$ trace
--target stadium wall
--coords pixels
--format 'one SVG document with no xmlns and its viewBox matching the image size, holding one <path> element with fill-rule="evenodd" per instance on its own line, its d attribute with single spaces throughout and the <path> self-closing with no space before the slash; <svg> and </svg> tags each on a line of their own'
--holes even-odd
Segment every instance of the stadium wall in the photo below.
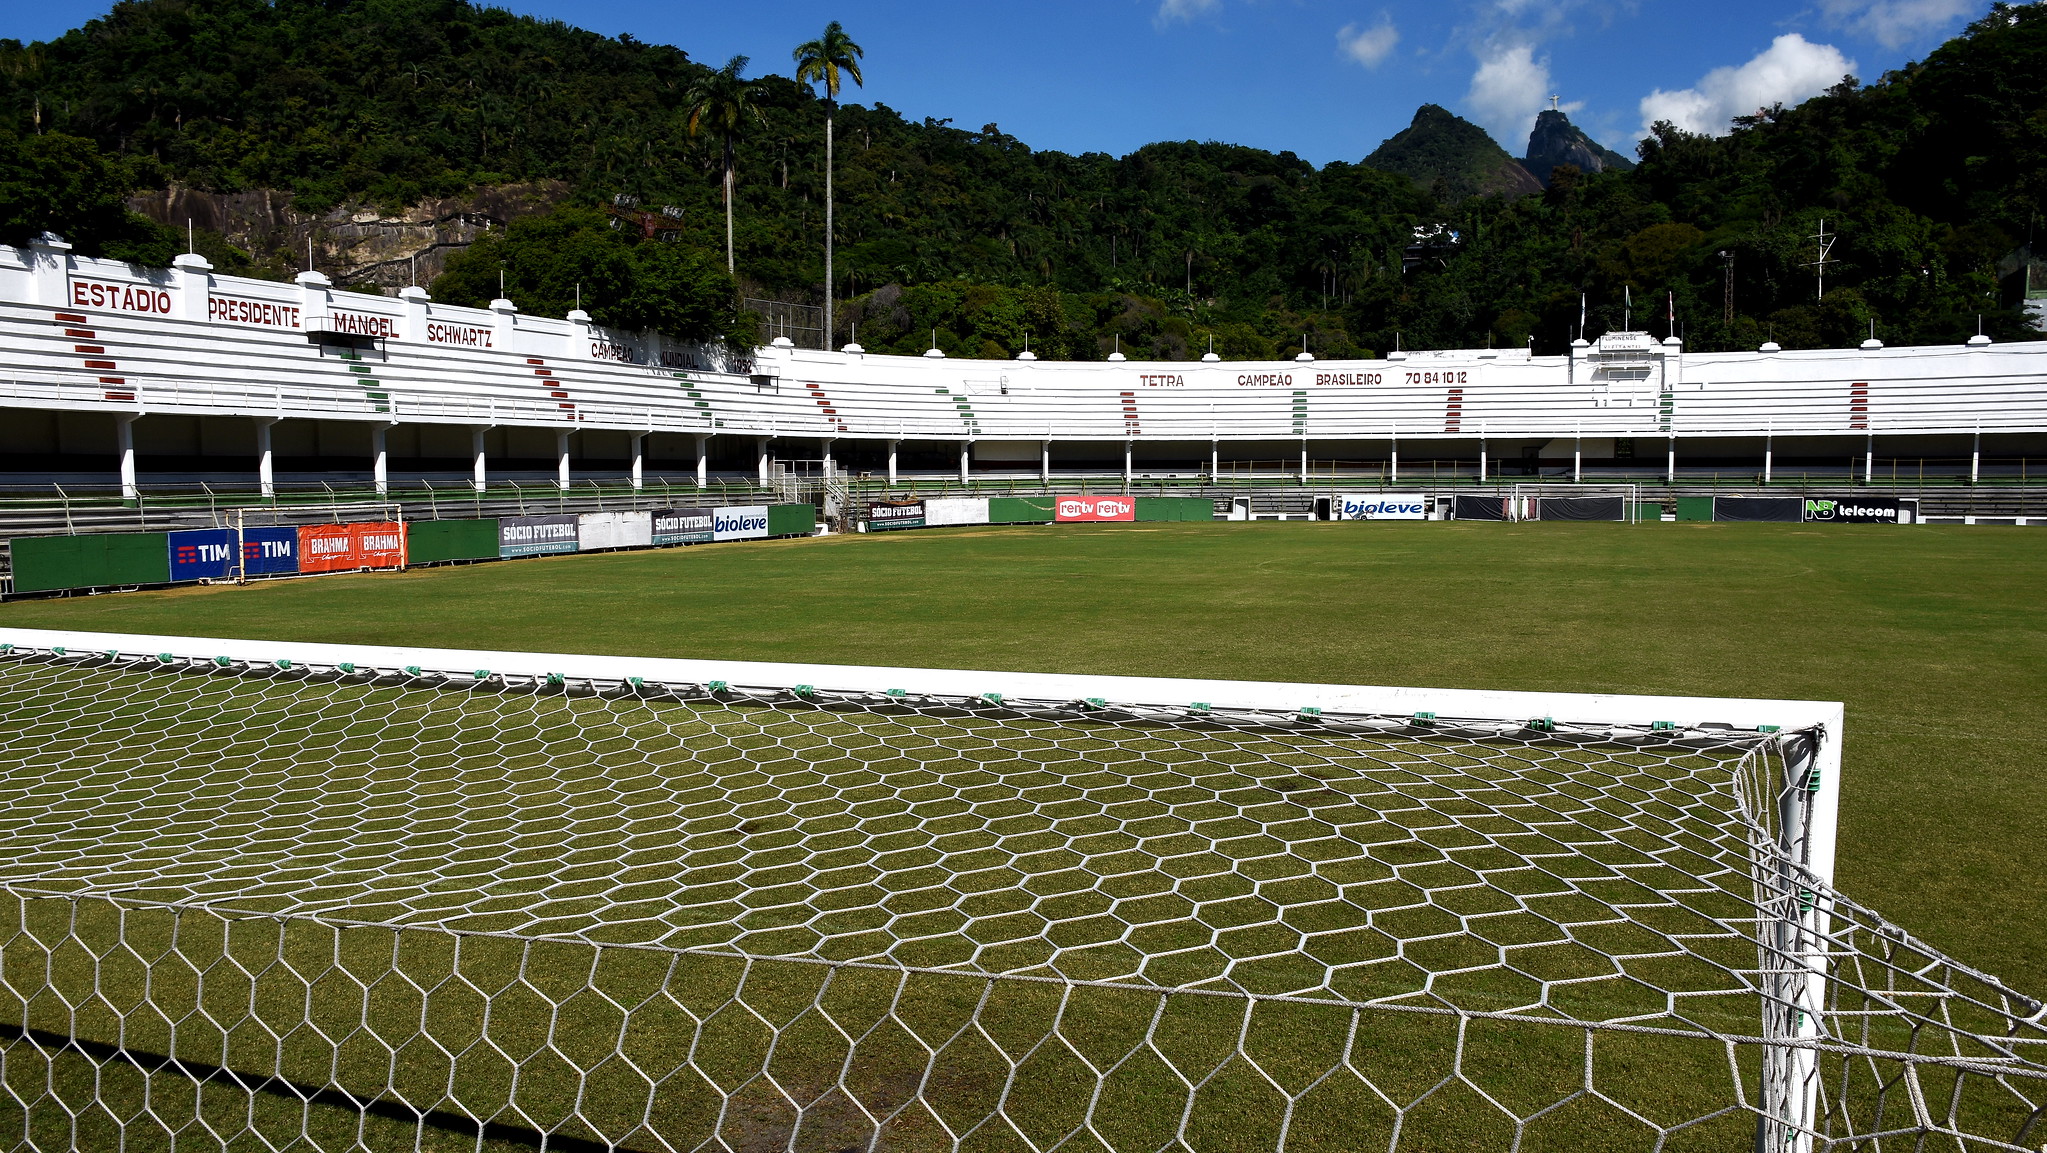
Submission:
<svg viewBox="0 0 2047 1153">
<path fill-rule="evenodd" d="M 1806 456 L 1840 461 L 1884 443 L 1923 454 L 2047 451 L 2047 342 L 1895 348 L 1697 354 L 1644 333 L 1610 333 L 1561 357 L 1492 350 L 1409 351 L 1378 360 L 1184 363 L 987 361 L 773 347 L 737 351 L 596 326 L 580 311 L 563 320 L 525 316 L 509 299 L 482 310 L 441 305 L 414 287 L 394 298 L 339 291 L 316 271 L 287 284 L 218 275 L 194 254 L 161 271 L 75 256 L 62 241 L 48 238 L 26 248 L 0 247 L 0 406 L 13 410 L 0 437 L 10 467 L 30 476 L 89 461 L 132 480 L 140 457 L 167 464 L 212 460 L 266 473 L 295 464 L 387 472 L 395 460 L 421 468 L 642 469 L 650 462 L 764 473 L 774 455 L 948 462 L 991 469 L 1028 470 L 1034 444 L 1041 468 L 1063 459 L 1131 468 L 1307 456 L 1311 445 L 1327 459 L 1635 460 Z"/>
</svg>

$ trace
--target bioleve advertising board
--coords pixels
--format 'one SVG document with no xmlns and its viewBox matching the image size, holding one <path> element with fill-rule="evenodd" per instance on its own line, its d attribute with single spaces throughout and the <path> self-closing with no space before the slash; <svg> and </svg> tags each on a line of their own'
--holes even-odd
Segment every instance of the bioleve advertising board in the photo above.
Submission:
<svg viewBox="0 0 2047 1153">
<path fill-rule="evenodd" d="M 729 506 L 716 508 L 714 512 L 713 541 L 724 541 L 748 539 L 765 539 L 768 535 L 768 506 Z"/>
<path fill-rule="evenodd" d="M 1054 518 L 1059 522 L 1084 522 L 1133 521 L 1135 517 L 1136 503 L 1134 498 L 1126 496 L 1062 496 L 1055 499 Z"/>
<path fill-rule="evenodd" d="M 365 568 L 401 567 L 406 563 L 403 526 L 394 522 L 367 522 L 363 523 L 298 526 L 299 571 L 309 573 L 342 571 Z"/>
<path fill-rule="evenodd" d="M 1848 498 L 1806 498 L 1803 503 L 1803 521 L 1808 522 L 1835 523 L 1871 523 L 1904 524 L 1913 523 L 1912 509 L 1904 502 L 1897 499 L 1852 497 Z"/>
<path fill-rule="evenodd" d="M 555 515 L 502 518 L 499 523 L 499 556 L 506 558 L 576 552 L 579 546 L 580 518 L 572 513 Z"/>
<path fill-rule="evenodd" d="M 295 526 L 252 527 L 240 530 L 243 574 L 249 576 L 282 575 L 299 572 L 298 530 Z"/>
<path fill-rule="evenodd" d="M 206 529 L 170 532 L 167 536 L 170 581 L 183 581 L 231 578 L 235 572 L 235 535 L 232 529 Z"/>
<path fill-rule="evenodd" d="M 868 531 L 887 531 L 897 529 L 920 528 L 926 524 L 926 507 L 923 501 L 872 503 L 868 505 Z"/>
<path fill-rule="evenodd" d="M 1337 497 L 1334 503 L 1335 520 L 1383 520 L 1387 519 L 1420 520 L 1427 518 L 1428 502 L 1423 494 L 1384 493 L 1364 495 L 1347 494 Z"/>
<path fill-rule="evenodd" d="M 707 543 L 714 539 L 715 510 L 708 507 L 693 508 L 675 508 L 656 510 L 651 515 L 651 537 L 653 545 L 667 545 Z"/>
</svg>

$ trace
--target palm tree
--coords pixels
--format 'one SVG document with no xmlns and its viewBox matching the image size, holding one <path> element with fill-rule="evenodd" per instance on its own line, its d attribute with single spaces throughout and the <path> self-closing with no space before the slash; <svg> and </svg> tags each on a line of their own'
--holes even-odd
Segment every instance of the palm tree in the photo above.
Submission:
<svg viewBox="0 0 2047 1153">
<path fill-rule="evenodd" d="M 733 230 L 733 205 L 737 142 L 750 119 L 765 125 L 765 118 L 755 104 L 760 92 L 760 81 L 742 79 L 740 75 L 750 62 L 745 55 L 735 55 L 721 68 L 695 80 L 685 94 L 688 133 L 693 138 L 707 127 L 721 138 L 728 274 L 735 273 Z"/>
<path fill-rule="evenodd" d="M 821 38 L 797 46 L 793 53 L 797 80 L 802 83 L 822 83 L 826 90 L 824 105 L 826 116 L 826 196 L 824 321 L 826 347 L 834 336 L 833 317 L 834 280 L 833 276 L 834 216 L 833 178 L 833 116 L 843 74 L 850 77 L 856 85 L 865 86 L 858 59 L 864 55 L 863 49 L 848 36 L 838 21 L 829 22 Z"/>
</svg>

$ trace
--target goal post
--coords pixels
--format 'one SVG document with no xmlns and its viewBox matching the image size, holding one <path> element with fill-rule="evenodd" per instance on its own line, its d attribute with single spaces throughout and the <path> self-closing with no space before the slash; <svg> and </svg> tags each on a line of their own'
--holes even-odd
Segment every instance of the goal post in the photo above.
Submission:
<svg viewBox="0 0 2047 1153">
<path fill-rule="evenodd" d="M 1507 507 L 1509 520 L 1599 520 L 1635 523 L 1641 518 L 1639 486 L 1632 483 L 1550 483 L 1517 483 L 1513 485 Z"/>
<path fill-rule="evenodd" d="M 1839 703 L 1328 685 L 484 651 L 0 629 L 0 781 L 11 801 L 0 843 L 0 1130 L 31 1149 L 172 1140 L 337 1147 L 489 1138 L 640 1149 L 1057 1147 L 1081 1139 L 1108 1150 L 1573 1143 L 1660 1147 L 1678 1139 L 1801 1152 L 1847 1138 L 1920 1134 L 2023 1149 L 2047 1107 L 2043 1006 L 1933 950 L 1835 891 L 1833 879 L 1843 711 Z"/>
</svg>

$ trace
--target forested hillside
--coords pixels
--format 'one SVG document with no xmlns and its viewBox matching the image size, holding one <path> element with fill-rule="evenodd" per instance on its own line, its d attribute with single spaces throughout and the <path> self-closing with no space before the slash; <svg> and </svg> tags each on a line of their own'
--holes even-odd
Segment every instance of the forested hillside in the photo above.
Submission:
<svg viewBox="0 0 2047 1153">
<path fill-rule="evenodd" d="M 1122 157 L 1037 151 L 997 128 L 911 121 L 846 89 L 838 116 L 838 285 L 841 342 L 854 322 L 869 349 L 921 351 L 932 333 L 952 352 L 1013 355 L 1027 331 L 1042 356 L 1100 357 L 1119 340 L 1131 355 L 1251 357 L 1308 347 L 1324 357 L 1406 346 L 1522 345 L 1558 352 L 1575 333 L 1581 292 L 1590 303 L 1590 336 L 1621 323 L 1624 293 L 1635 297 L 1634 320 L 1661 334 L 1667 299 L 1693 347 L 1853 345 L 1873 321 L 1887 342 L 1959 340 L 1984 322 L 2000 338 L 2021 335 L 2020 313 L 1998 286 L 1999 262 L 2029 242 L 2047 194 L 2047 8 L 1999 6 L 1924 61 L 1864 86 L 1849 80 L 1797 108 L 1768 110 L 1718 139 L 1659 129 L 1633 171 L 1556 172 L 1546 192 L 1465 197 L 1361 164 L 1312 165 L 1292 155 L 1221 143 L 1158 143 Z M 559 189 L 557 211 L 518 222 L 449 270 L 435 293 L 465 300 L 504 271 L 522 305 L 554 311 L 589 267 L 607 270 L 599 319 L 665 318 L 706 331 L 734 331 L 723 261 L 719 142 L 687 131 L 685 94 L 706 68 L 685 52 L 446 0 L 134 0 L 48 44 L 0 43 L 0 241 L 56 227 L 90 250 L 161 261 L 183 241 L 121 209 L 122 194 L 176 185 L 223 193 L 278 189 L 302 218 L 343 209 L 374 214 L 508 184 Z M 822 280 L 823 113 L 815 93 L 772 76 L 737 151 L 737 282 L 751 295 L 814 302 Z M 660 241 L 606 228 L 597 211 L 622 196 L 681 210 L 674 254 L 640 253 Z M 1824 301 L 1815 300 L 1812 240 L 1822 218 L 1837 236 Z M 283 249 L 216 257 L 288 274 L 295 256 Z M 1402 259 L 1418 228 L 1457 237 Z M 760 61 L 748 74 L 791 69 L 786 59 Z M 868 56 L 869 74 L 909 63 Z"/>
</svg>

